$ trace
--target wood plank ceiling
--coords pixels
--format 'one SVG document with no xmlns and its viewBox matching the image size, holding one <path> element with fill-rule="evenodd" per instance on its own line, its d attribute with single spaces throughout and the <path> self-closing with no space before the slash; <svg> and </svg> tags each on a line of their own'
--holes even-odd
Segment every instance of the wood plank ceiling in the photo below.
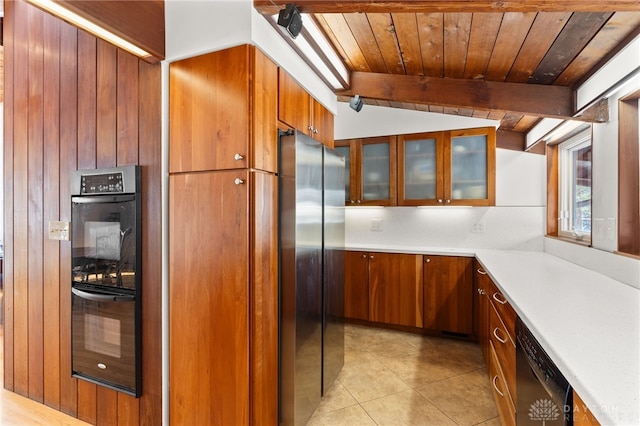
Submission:
<svg viewBox="0 0 640 426">
<path fill-rule="evenodd" d="M 543 116 L 567 116 L 565 111 L 555 114 L 537 106 L 535 99 L 514 106 L 514 101 L 499 102 L 493 98 L 522 98 L 522 84 L 538 85 L 538 99 L 548 105 L 561 103 L 547 85 L 573 89 L 591 75 L 594 70 L 640 33 L 640 3 L 627 1 L 607 2 L 558 1 L 553 4 L 536 0 L 516 2 L 461 1 L 376 1 L 328 2 L 301 0 L 296 3 L 301 12 L 311 13 L 351 73 L 351 88 L 339 93 L 339 100 L 346 101 L 354 94 L 360 94 L 366 104 L 377 105 L 499 120 L 503 131 L 528 132 Z M 262 13 L 278 13 L 273 7 L 256 0 L 254 5 Z M 573 99 L 569 90 L 564 98 L 571 104 Z"/>
</svg>

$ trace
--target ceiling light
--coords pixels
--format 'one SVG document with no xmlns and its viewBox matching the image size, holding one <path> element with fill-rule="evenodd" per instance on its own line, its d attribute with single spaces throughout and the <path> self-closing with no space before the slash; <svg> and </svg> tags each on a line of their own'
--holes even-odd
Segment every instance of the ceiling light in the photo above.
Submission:
<svg viewBox="0 0 640 426">
<path fill-rule="evenodd" d="M 349 103 L 350 108 L 351 108 L 357 112 L 360 112 L 363 106 L 363 102 L 362 98 L 358 95 L 354 95 L 351 99 Z"/>
<path fill-rule="evenodd" d="M 285 9 L 280 10 L 277 24 L 285 28 L 292 38 L 296 38 L 302 29 L 302 19 L 300 14 L 298 10 L 294 4 L 292 3 L 286 5 Z"/>
<path fill-rule="evenodd" d="M 342 61 L 314 21 L 312 17 L 305 14 L 301 14 L 302 19 L 304 19 L 304 28 L 300 29 L 299 37 L 295 38 L 284 36 L 290 32 L 278 24 L 280 16 L 276 15 L 270 15 L 267 19 L 274 28 L 278 28 L 278 31 L 286 41 L 326 84 L 336 90 L 342 90 L 348 87 L 349 77 L 349 72 Z"/>
<path fill-rule="evenodd" d="M 151 54 L 98 25 L 58 4 L 51 0 L 26 0 L 30 3 L 90 33 L 113 44 L 118 47 L 123 49 L 141 58 L 148 58 L 152 56 Z"/>
</svg>

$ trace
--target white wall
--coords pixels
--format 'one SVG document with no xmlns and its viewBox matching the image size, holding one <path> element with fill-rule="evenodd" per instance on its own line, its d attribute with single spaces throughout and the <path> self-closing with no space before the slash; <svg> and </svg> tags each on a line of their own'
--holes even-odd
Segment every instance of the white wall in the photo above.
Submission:
<svg viewBox="0 0 640 426">
<path fill-rule="evenodd" d="M 426 112 L 370 105 L 364 105 L 361 111 L 357 112 L 350 108 L 348 103 L 338 102 L 335 123 L 335 131 L 334 135 L 336 140 L 367 137 L 446 130 L 481 127 L 499 126 L 499 121 Z"/>
</svg>

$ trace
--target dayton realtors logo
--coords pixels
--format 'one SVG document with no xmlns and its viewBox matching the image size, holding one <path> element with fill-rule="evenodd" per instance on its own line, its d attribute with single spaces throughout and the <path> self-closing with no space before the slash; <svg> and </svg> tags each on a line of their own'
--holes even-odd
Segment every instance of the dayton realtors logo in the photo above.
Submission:
<svg viewBox="0 0 640 426">
<path fill-rule="evenodd" d="M 528 417 L 533 421 L 541 421 L 544 426 L 546 421 L 552 421 L 556 420 L 560 417 L 561 413 L 557 406 L 553 401 L 546 399 L 540 399 L 531 404 L 529 411 Z"/>
</svg>

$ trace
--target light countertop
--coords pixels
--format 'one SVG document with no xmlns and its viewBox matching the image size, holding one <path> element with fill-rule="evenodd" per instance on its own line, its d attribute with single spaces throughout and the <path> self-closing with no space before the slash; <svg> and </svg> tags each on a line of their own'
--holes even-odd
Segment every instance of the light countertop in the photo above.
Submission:
<svg viewBox="0 0 640 426">
<path fill-rule="evenodd" d="M 541 252 L 474 249 L 423 248 L 391 246 L 393 247 L 370 246 L 348 246 L 347 250 L 354 250 L 441 255 L 476 256 L 499 288 L 557 366 L 602 425 L 640 425 L 640 290 L 549 254 Z"/>
</svg>

